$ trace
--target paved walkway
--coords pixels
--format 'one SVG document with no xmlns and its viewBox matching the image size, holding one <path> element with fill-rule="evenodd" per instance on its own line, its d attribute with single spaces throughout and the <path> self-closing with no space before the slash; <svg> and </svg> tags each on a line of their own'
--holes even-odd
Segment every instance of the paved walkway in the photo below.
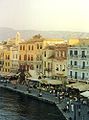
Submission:
<svg viewBox="0 0 89 120">
<path fill-rule="evenodd" d="M 52 103 L 56 103 L 55 104 L 65 117 L 66 119 L 67 120 L 89 120 L 89 116 L 88 109 L 89 111 L 89 106 L 85 105 L 81 104 L 83 103 L 72 101 L 72 102 L 74 106 L 74 111 L 72 111 L 71 106 L 71 105 L 69 102 L 69 110 L 65 111 L 63 110 L 67 105 L 68 100 L 70 102 L 70 101 L 69 98 L 62 99 L 60 102 L 57 97 L 56 98 L 54 94 L 50 94 L 49 92 L 42 91 L 42 97 L 39 97 L 39 90 L 31 88 L 31 92 L 30 94 L 27 90 L 27 87 L 23 85 L 17 85 L 17 88 L 15 89 L 14 85 L 13 85 L 9 83 L 8 83 L 6 87 L 4 84 L 0 83 L 0 87 L 11 89 L 11 90 L 19 92 L 27 95 L 32 96 L 40 100 L 45 101 Z M 68 119 L 71 117 L 73 119 Z M 79 110 L 80 107 L 80 112 Z"/>
</svg>

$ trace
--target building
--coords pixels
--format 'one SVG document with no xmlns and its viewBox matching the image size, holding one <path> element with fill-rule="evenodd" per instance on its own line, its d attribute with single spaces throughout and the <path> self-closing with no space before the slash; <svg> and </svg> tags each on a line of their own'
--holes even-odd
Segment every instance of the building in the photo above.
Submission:
<svg viewBox="0 0 89 120">
<path fill-rule="evenodd" d="M 1 72 L 3 72 L 7 74 L 11 72 L 16 72 L 18 69 L 18 65 L 19 67 L 18 62 L 19 62 L 18 59 L 18 47 L 19 43 L 23 41 L 23 39 L 21 39 L 19 31 L 18 33 L 17 31 L 16 36 L 17 37 L 9 39 L 6 41 L 4 41 L 2 46 L 3 46 L 2 52 L 3 58 L 1 56 L 0 61 L 4 60 L 3 61 L 3 64 L 1 68 Z"/>
<path fill-rule="evenodd" d="M 68 60 L 67 58 L 68 62 L 68 79 L 75 80 L 84 81 L 89 80 L 89 39 L 85 38 L 87 39 L 73 39 L 69 40 L 68 55 Z"/>
<path fill-rule="evenodd" d="M 58 79 L 62 77 L 67 76 L 67 51 L 68 45 L 64 42 L 65 43 L 60 44 L 62 43 L 58 44 L 50 45 L 46 47 L 45 48 L 43 54 L 44 58 L 43 59 L 43 71 L 44 75 L 48 76 L 46 77 L 51 77 L 58 78 Z"/>
<path fill-rule="evenodd" d="M 44 59 L 43 55 L 43 51 L 46 46 L 56 44 L 65 42 L 63 41 L 65 40 L 55 39 L 47 39 L 43 38 L 40 34 L 33 36 L 30 40 L 23 42 L 19 44 L 19 69 L 23 69 L 28 71 L 32 74 L 31 75 L 33 74 L 33 78 L 35 76 L 40 76 L 38 75 L 44 74 L 43 68 L 44 70 L 43 65 Z"/>
</svg>

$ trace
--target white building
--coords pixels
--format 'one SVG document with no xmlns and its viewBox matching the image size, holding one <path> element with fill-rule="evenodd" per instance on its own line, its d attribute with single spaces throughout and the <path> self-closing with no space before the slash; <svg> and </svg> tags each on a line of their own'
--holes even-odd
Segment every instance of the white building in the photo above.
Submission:
<svg viewBox="0 0 89 120">
<path fill-rule="evenodd" d="M 78 80 L 82 80 L 83 81 L 89 80 L 89 39 L 78 39 L 80 40 L 76 40 L 78 41 L 74 43 L 74 39 L 73 42 L 73 44 L 69 43 L 68 54 L 68 60 L 67 58 L 68 64 L 68 79 Z"/>
</svg>

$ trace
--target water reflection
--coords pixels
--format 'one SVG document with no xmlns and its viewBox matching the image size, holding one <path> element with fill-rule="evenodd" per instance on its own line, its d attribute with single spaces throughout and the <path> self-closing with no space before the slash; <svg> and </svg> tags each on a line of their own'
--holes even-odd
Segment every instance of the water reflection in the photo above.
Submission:
<svg viewBox="0 0 89 120">
<path fill-rule="evenodd" d="M 63 119 L 62 118 L 62 117 L 60 113 L 55 106 L 48 104 L 35 100 L 31 98 L 27 99 L 29 98 L 22 96 L 24 95 L 18 95 L 15 93 L 8 91 L 5 90 L 0 88 L 0 120 L 65 120 Z"/>
</svg>

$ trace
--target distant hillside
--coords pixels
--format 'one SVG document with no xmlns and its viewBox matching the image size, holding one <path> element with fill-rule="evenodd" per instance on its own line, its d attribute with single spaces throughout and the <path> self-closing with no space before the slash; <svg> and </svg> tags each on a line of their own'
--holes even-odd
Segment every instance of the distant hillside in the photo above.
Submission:
<svg viewBox="0 0 89 120">
<path fill-rule="evenodd" d="M 15 30 L 11 28 L 0 28 L 0 40 L 7 40 L 8 38 L 15 37 L 16 33 L 16 32 L 20 32 L 22 37 L 22 38 L 27 39 L 31 38 L 33 35 L 40 34 L 44 37 L 47 38 L 62 38 L 68 40 L 66 39 L 73 38 L 82 38 L 89 37 L 89 33 L 83 32 L 76 32 L 62 31 L 42 31 L 28 30 Z"/>
</svg>

